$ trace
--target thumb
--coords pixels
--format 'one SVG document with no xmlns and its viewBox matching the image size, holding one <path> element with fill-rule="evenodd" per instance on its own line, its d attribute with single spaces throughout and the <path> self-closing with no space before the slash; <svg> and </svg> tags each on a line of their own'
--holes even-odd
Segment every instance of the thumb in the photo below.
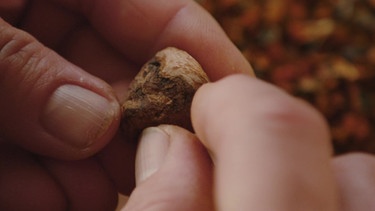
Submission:
<svg viewBox="0 0 375 211">
<path fill-rule="evenodd" d="M 131 195 L 127 204 L 124 210 L 141 210 L 145 211 L 150 210 L 160 211 L 177 210 L 213 210 L 211 182 L 212 174 L 212 164 L 206 151 L 194 135 L 184 129 L 174 126 L 163 126 L 149 128 L 145 129 L 141 136 L 136 159 L 136 188 Z"/>
<path fill-rule="evenodd" d="M 30 35 L 13 27 L 0 19 L 0 139 L 10 141 L 31 151 L 39 154 L 66 159 L 74 159 L 86 157 L 97 151 L 105 145 L 113 135 L 119 123 L 120 109 L 112 90 L 106 83 L 92 76 L 65 60 L 54 52 L 43 45 Z"/>
</svg>

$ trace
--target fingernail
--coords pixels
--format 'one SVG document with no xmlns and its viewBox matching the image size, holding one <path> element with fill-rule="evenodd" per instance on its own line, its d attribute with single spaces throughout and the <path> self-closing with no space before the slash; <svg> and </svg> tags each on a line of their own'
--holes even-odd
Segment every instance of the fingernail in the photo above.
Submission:
<svg viewBox="0 0 375 211">
<path fill-rule="evenodd" d="M 141 135 L 139 142 L 136 158 L 136 165 L 135 169 L 136 183 L 137 185 L 148 178 L 158 170 L 163 163 L 169 147 L 169 135 L 161 129 L 157 127 L 149 127 L 144 130 Z"/>
<path fill-rule="evenodd" d="M 42 118 L 42 123 L 48 132 L 55 137 L 76 148 L 83 149 L 88 147 L 105 134 L 113 122 L 117 117 L 119 110 L 119 104 L 115 101 L 111 102 L 105 98 L 93 92 L 76 85 L 64 85 L 60 87 L 53 93 L 46 106 Z"/>
</svg>

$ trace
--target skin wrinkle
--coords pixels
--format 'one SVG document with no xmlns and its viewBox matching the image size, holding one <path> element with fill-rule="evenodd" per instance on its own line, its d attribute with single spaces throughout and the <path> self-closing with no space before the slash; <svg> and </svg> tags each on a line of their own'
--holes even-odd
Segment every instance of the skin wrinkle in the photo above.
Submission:
<svg viewBox="0 0 375 211">
<path fill-rule="evenodd" d="M 74 38 L 75 39 L 80 36 L 81 32 L 85 30 L 90 33 L 94 34 L 94 37 L 98 38 L 97 43 L 103 43 L 109 46 L 107 42 L 98 35 L 100 34 L 93 30 L 96 30 L 90 26 L 86 20 L 77 15 L 73 11 L 77 11 L 77 9 L 71 8 L 74 6 L 68 6 L 64 5 L 59 7 L 68 7 L 71 11 L 65 12 L 67 14 L 62 14 L 64 16 L 73 14 L 77 18 L 74 22 L 76 23 L 64 24 L 64 27 L 69 26 L 65 31 L 67 32 L 60 35 L 57 37 L 53 37 L 52 40 L 59 40 L 52 42 L 57 43 L 53 48 L 56 52 L 65 57 L 69 60 L 69 56 L 70 52 L 65 50 L 66 46 L 69 46 L 75 44 Z M 108 77 L 102 75 L 98 75 L 94 72 L 91 72 L 90 69 L 91 67 L 89 65 L 88 69 L 84 69 L 94 75 L 98 76 L 101 78 L 106 79 L 110 78 L 107 73 Z M 60 9 L 59 10 L 56 18 L 62 18 Z M 58 6 L 56 0 L 51 4 Z M 37 8 L 33 7 L 33 9 L 44 9 L 37 6 Z M 110 80 L 104 80 L 108 82 L 113 82 Z M 109 47 L 108 50 L 111 50 L 112 46 Z M 122 59 L 123 57 L 121 59 L 126 61 L 128 59 Z M 76 65 L 81 66 L 81 63 Z M 83 65 L 83 68 L 87 67 Z M 60 20 L 56 22 L 61 22 Z M 75 61 L 72 62 L 75 63 Z M 128 71 L 131 72 L 133 71 Z"/>
<path fill-rule="evenodd" d="M 232 76 L 202 88 L 193 102 L 192 111 L 193 121 L 197 134 L 209 148 L 216 153 L 217 185 L 217 193 L 218 204 L 230 210 L 241 210 L 239 206 L 247 206 L 242 210 L 248 210 L 252 208 L 256 210 L 263 210 L 268 206 L 280 206 L 290 210 L 287 206 L 311 206 L 309 198 L 313 198 L 317 202 L 316 207 L 323 205 L 333 206 L 330 202 L 334 197 L 334 191 L 330 189 L 331 172 L 327 162 L 330 158 L 330 149 L 325 126 L 319 126 L 323 121 L 312 109 L 303 105 L 274 88 L 266 87 L 257 80 L 238 75 Z M 234 109 L 230 110 L 226 109 L 219 117 L 216 113 L 232 103 Z M 253 172 L 240 167 L 246 165 L 258 170 Z M 298 199 L 296 203 L 288 204 L 283 202 L 292 202 L 297 193 Z M 314 172 L 323 172 L 315 178 L 311 177 Z M 285 201 L 278 196 L 285 196 L 290 201 Z M 247 185 L 236 181 L 248 181 Z M 225 134 L 220 128 L 226 128 Z M 238 196 L 233 199 L 232 194 Z M 236 96 L 230 93 L 239 93 Z M 259 159 L 264 161 L 259 164 Z M 290 123 L 287 119 L 293 119 Z M 324 189 L 325 195 L 321 195 Z M 303 140 L 304 135 L 308 138 Z M 255 202 L 253 207 L 250 203 Z M 305 189 L 311 190 L 308 193 Z M 258 99 L 254 101 L 248 99 Z"/>
<path fill-rule="evenodd" d="M 5 66 L 5 68 L 3 67 L 0 75 L 5 81 L 5 76 L 9 75 L 10 76 L 14 74 L 7 74 L 6 67 L 11 66 L 18 67 L 19 71 L 25 73 L 18 73 L 24 76 L 20 78 L 19 77 L 19 81 L 15 82 L 8 77 L 7 82 L 12 81 L 12 83 L 21 84 L 28 84 L 28 86 L 33 87 L 41 80 L 39 80 L 42 76 L 44 71 L 29 71 L 32 70 L 39 70 L 38 66 L 47 55 L 43 55 L 43 50 L 40 46 L 27 37 L 21 37 L 17 35 L 11 35 L 11 33 L 17 33 L 15 32 L 10 32 L 10 36 L 9 41 L 4 41 L 7 43 L 1 48 L 0 57 L 0 66 Z M 31 91 L 31 89 L 27 89 L 27 91 Z"/>
<path fill-rule="evenodd" d="M 28 1 L 28 10 L 24 20 L 28 23 L 28 28 L 22 29 L 37 38 L 35 42 L 39 41 L 45 45 L 44 39 L 61 42 L 51 47 L 66 58 L 62 58 L 46 49 L 54 61 L 45 66 L 48 70 L 55 71 L 44 78 L 45 82 L 55 74 L 56 78 L 52 80 L 48 90 L 37 90 L 28 100 L 34 100 L 30 106 L 23 104 L 22 112 L 3 114 L 8 120 L 4 126 L 7 137 L 12 138 L 26 149 L 36 153 L 45 154 L 54 157 L 66 159 L 80 159 L 90 155 L 94 150 L 78 152 L 70 148 L 66 148 L 58 142 L 49 141 L 49 136 L 42 131 L 35 117 L 44 101 L 55 87 L 67 83 L 80 85 L 106 96 L 108 92 L 101 83 L 90 77 L 81 70 L 67 61 L 73 61 L 69 57 L 84 55 L 87 59 L 78 65 L 90 74 L 93 70 L 85 66 L 88 62 L 93 66 L 99 66 L 102 71 L 109 75 L 113 73 L 113 69 L 104 69 L 99 64 L 106 61 L 125 72 L 129 61 L 123 53 L 119 56 L 123 63 L 117 63 L 110 59 L 103 58 L 102 54 L 112 58 L 113 48 L 104 53 L 96 44 L 103 44 L 104 39 L 111 44 L 134 58 L 148 59 L 146 54 L 151 46 L 156 46 L 155 37 L 159 36 L 159 45 L 172 45 L 181 43 L 188 51 L 198 53 L 202 61 L 208 61 L 206 54 L 207 50 L 200 52 L 195 51 L 203 47 L 199 44 L 209 42 L 204 46 L 212 48 L 217 47 L 211 41 L 211 34 L 204 35 L 199 26 L 210 26 L 213 22 L 202 9 L 196 10 L 199 6 L 193 1 L 160 1 L 136 0 L 154 13 L 149 14 L 149 21 L 153 22 L 155 30 L 141 27 L 144 26 L 136 20 L 128 19 L 124 20 L 115 18 L 121 16 L 122 12 L 129 11 L 128 17 L 132 16 L 131 11 L 127 10 L 121 2 L 125 3 L 132 0 L 120 1 L 76 1 L 72 0 L 60 1 L 55 0 L 53 4 L 49 4 L 48 0 Z M 114 146 L 112 151 L 105 148 L 100 158 L 111 178 L 120 189 L 129 193 L 133 187 L 131 183 L 133 170 L 130 157 L 135 153 L 134 147 L 130 149 L 129 144 L 121 140 L 121 147 Z M 68 15 L 73 15 L 72 11 L 79 13 L 84 4 L 89 8 L 95 6 L 96 13 L 91 14 L 91 25 L 85 25 L 89 22 L 79 22 L 83 26 L 102 35 L 101 39 L 89 40 L 86 45 L 79 45 L 79 40 L 71 37 L 67 39 L 65 35 L 72 36 L 76 33 L 76 29 L 81 29 L 81 25 L 74 25 L 74 30 L 70 24 L 58 25 L 49 23 L 67 23 L 61 20 Z M 216 37 L 215 42 L 222 40 L 220 49 L 234 49 L 220 32 L 212 36 Z M 81 200 L 69 203 L 75 203 L 91 205 L 102 203 L 111 196 L 103 196 L 98 200 Z M 60 46 L 67 44 L 76 46 L 72 51 L 61 53 Z M 64 11 L 48 6 L 40 6 L 41 1 L 51 5 L 58 6 L 62 5 L 69 9 Z M 216 64 L 212 64 L 210 69 L 215 70 L 228 69 L 226 66 L 222 67 Z M 221 55 L 220 59 L 226 56 L 238 57 L 230 54 L 217 52 L 214 56 Z M 180 2 L 192 5 L 179 11 L 175 9 L 182 6 Z M 7 95 L 11 102 L 19 102 L 17 96 Z M 138 42 L 136 37 L 142 31 L 142 38 L 146 43 Z M 44 62 L 50 61 L 44 57 L 36 66 L 42 66 Z M 1 105 L 13 112 L 14 105 Z M 4 94 L 6 90 L 14 92 L 13 88 L 8 87 L 0 91 Z M 17 133 L 18 125 L 24 126 L 21 134 Z M 166 24 L 164 31 L 160 31 L 159 25 Z M 79 186 L 80 182 L 70 186 L 63 185 L 67 188 Z M 136 31 L 126 26 L 134 24 Z M 180 33 L 188 33 L 184 36 L 180 39 Z M 13 85 L 18 89 L 22 90 L 22 86 Z M 43 39 L 38 38 L 39 33 L 43 34 Z M 216 24 L 209 28 L 215 31 Z M 130 80 L 131 76 L 125 75 L 125 79 Z M 84 175 L 95 175 L 94 171 Z M 58 37 L 55 32 L 63 31 Z M 169 4 L 160 5 L 160 2 L 165 2 Z M 126 48 L 128 43 L 133 49 Z M 75 20 L 81 16 L 73 16 Z M 169 17 L 174 12 L 175 17 Z M 104 140 L 97 141 L 104 144 Z M 47 13 L 51 15 L 45 18 Z M 91 44 L 93 48 L 87 48 Z M 220 75 L 212 72 L 212 75 Z M 117 164 L 118 160 L 123 161 Z M 47 26 L 44 30 L 42 26 Z M 162 36 L 167 36 L 164 40 Z M 23 94 L 18 92 L 18 96 Z"/>
<path fill-rule="evenodd" d="M 30 96 L 31 99 L 33 95 L 31 94 L 33 90 L 39 90 L 43 89 L 48 88 L 48 83 L 52 78 L 56 77 L 56 71 L 47 71 L 57 67 L 60 65 L 52 65 L 60 62 L 54 60 L 48 52 L 37 43 L 30 41 L 26 39 L 25 43 L 15 50 L 13 54 L 7 57 L 15 59 L 8 59 L 10 60 L 14 60 L 10 62 L 14 64 L 16 60 L 19 60 L 20 65 L 19 71 L 23 71 L 22 75 L 24 76 L 17 82 L 13 82 L 11 83 L 23 84 L 27 84 L 29 88 L 24 91 L 24 95 L 23 102 L 27 101 Z M 21 39 L 25 40 L 23 36 L 20 38 L 15 38 L 10 42 L 23 42 Z M 53 75 L 49 73 L 55 73 Z M 12 73 L 7 75 L 13 75 Z M 53 63 L 50 62 L 53 61 Z"/>
<path fill-rule="evenodd" d="M 1 35 L 0 39 L 1 45 L 0 56 L 0 60 L 1 62 L 6 61 L 11 59 L 8 58 L 10 58 L 20 52 L 21 52 L 21 49 L 33 42 L 32 41 L 28 36 L 20 36 L 17 32 L 17 31 L 8 27 L 6 23 L 2 21 L 0 24 L 1 25 L 1 29 L 0 33 Z"/>
<path fill-rule="evenodd" d="M 23 75 L 25 76 L 24 81 L 20 82 L 22 83 L 29 84 L 33 87 L 45 87 L 46 82 L 47 81 L 43 79 L 46 75 L 50 75 L 45 73 L 50 69 L 50 65 L 46 66 L 46 65 L 51 63 L 47 62 L 48 61 L 50 57 L 48 53 L 46 54 L 43 49 L 38 47 L 38 46 L 32 50 L 28 50 L 27 47 L 33 48 L 33 46 L 25 46 L 25 48 L 21 51 L 29 52 L 33 52 L 27 60 L 26 58 L 26 63 L 24 64 L 22 69 L 25 70 Z M 33 43 L 29 44 L 32 45 L 36 45 Z"/>
</svg>

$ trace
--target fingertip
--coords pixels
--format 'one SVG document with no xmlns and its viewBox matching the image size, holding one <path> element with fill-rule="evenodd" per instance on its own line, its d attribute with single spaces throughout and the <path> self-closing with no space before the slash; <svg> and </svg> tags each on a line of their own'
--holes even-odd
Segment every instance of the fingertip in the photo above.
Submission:
<svg viewBox="0 0 375 211">
<path fill-rule="evenodd" d="M 137 154 L 136 168 L 138 179 L 137 186 L 131 195 L 125 209 L 134 210 L 212 210 L 211 176 L 211 162 L 204 148 L 192 133 L 180 127 L 169 125 L 162 125 L 157 127 L 147 128 L 142 134 L 139 147 Z"/>
<path fill-rule="evenodd" d="M 0 20 L 0 30 L 2 34 L 0 41 L 2 48 L 0 54 L 0 81 L 0 96 L 3 103 L 0 104 L 0 131 L 2 138 L 37 154 L 63 159 L 78 159 L 92 155 L 104 146 L 114 135 L 119 124 L 121 114 L 119 104 L 111 87 L 103 81 L 91 75 L 69 62 L 53 51 L 37 41 L 33 36 Z"/>
<path fill-rule="evenodd" d="M 218 206 L 225 210 L 269 210 L 286 208 L 309 207 L 322 207 L 331 208 L 335 207 L 334 201 L 336 194 L 333 185 L 332 173 L 329 164 L 332 152 L 327 124 L 319 113 L 313 108 L 274 86 L 257 79 L 244 75 L 233 75 L 211 84 L 203 86 L 197 93 L 192 103 L 192 119 L 194 130 L 199 138 L 213 155 L 216 168 L 216 185 Z M 298 204 L 294 201 L 298 195 Z M 270 203 L 264 203 L 266 197 Z M 233 195 L 239 196 L 233 199 Z"/>
<path fill-rule="evenodd" d="M 164 161 L 170 145 L 170 136 L 162 129 L 158 127 L 150 127 L 143 130 L 139 140 L 136 158 L 135 170 L 136 184 L 138 185 L 144 181 L 157 171 L 162 165 Z"/>
<path fill-rule="evenodd" d="M 81 156 L 86 156 L 96 151 L 107 143 L 114 135 L 119 125 L 121 113 L 120 106 L 116 99 L 106 93 L 106 97 L 93 91 L 77 85 L 65 84 L 56 89 L 49 98 L 41 114 L 41 119 L 42 127 L 54 138 L 59 140 L 74 150 L 81 154 Z"/>
<path fill-rule="evenodd" d="M 215 123 L 229 123 L 228 121 L 218 120 L 224 117 L 221 114 L 229 112 L 233 106 L 243 107 L 244 105 L 240 102 L 252 101 L 258 90 L 257 79 L 246 74 L 232 74 L 217 81 L 208 83 L 201 86 L 197 91 L 192 102 L 191 115 L 193 128 L 197 133 L 200 138 L 204 141 L 206 138 L 200 137 L 207 133 L 204 129 L 209 128 L 205 126 L 214 126 Z M 242 112 L 238 107 L 235 111 Z M 241 108 L 247 110 L 249 108 Z"/>
<path fill-rule="evenodd" d="M 317 141 L 325 147 L 331 149 L 329 140 L 330 138 L 328 125 L 323 116 L 314 108 L 306 102 L 290 95 L 283 90 L 259 79 L 250 76 L 246 74 L 233 74 L 222 79 L 216 82 L 205 84 L 198 90 L 193 99 L 191 113 L 193 126 L 199 138 L 204 140 L 207 139 L 207 134 L 219 134 L 212 131 L 218 131 L 223 132 L 223 129 L 252 124 L 255 128 L 262 124 L 266 127 L 274 125 L 298 126 L 310 125 L 310 131 L 319 131 L 319 134 L 322 139 Z"/>
</svg>

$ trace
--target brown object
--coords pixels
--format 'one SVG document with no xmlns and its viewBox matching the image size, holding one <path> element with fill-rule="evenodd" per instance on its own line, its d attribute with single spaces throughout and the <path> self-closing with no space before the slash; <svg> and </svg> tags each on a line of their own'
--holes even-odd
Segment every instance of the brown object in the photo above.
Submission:
<svg viewBox="0 0 375 211">
<path fill-rule="evenodd" d="M 126 135 L 135 140 L 142 130 L 147 127 L 163 124 L 170 124 L 177 125 L 192 130 L 190 118 L 190 108 L 193 97 L 197 89 L 203 84 L 209 81 L 207 76 L 198 62 L 186 52 L 172 47 L 168 47 L 158 53 L 144 65 L 131 84 L 128 91 L 128 95 L 122 105 L 123 116 L 122 123 L 122 128 Z"/>
</svg>

